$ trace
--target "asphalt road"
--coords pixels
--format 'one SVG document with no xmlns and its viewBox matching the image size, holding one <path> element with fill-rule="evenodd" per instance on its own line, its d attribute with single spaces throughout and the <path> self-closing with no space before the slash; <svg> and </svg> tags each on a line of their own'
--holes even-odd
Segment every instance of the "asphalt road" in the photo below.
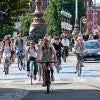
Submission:
<svg viewBox="0 0 100 100">
<path fill-rule="evenodd" d="M 100 100 L 100 63 L 84 63 L 84 67 L 82 69 L 82 76 L 80 77 L 76 74 L 75 73 L 76 57 L 72 55 L 71 54 L 68 58 L 66 63 L 63 63 L 62 61 L 62 69 L 58 75 L 55 68 L 55 80 L 52 84 L 52 89 L 50 94 L 46 94 L 46 87 L 43 87 L 41 86 L 42 82 L 40 82 L 37 80 L 33 82 L 33 85 L 30 85 L 30 80 L 28 76 L 27 78 L 27 72 L 23 70 L 24 71 L 19 71 L 17 65 L 18 64 L 12 64 L 10 67 L 10 71 L 9 75 L 6 76 L 3 71 L 3 66 L 1 63 L 0 68 L 0 100 L 7 100 L 9 97 L 9 100 L 19 100 L 22 98 L 22 100 L 50 100 L 48 99 L 56 100 L 54 99 L 61 100 L 96 100 Z"/>
</svg>

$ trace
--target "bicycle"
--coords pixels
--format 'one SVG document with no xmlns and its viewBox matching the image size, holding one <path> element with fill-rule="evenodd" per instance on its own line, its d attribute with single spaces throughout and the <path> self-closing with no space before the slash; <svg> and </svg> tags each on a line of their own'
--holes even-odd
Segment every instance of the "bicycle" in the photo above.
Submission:
<svg viewBox="0 0 100 100">
<path fill-rule="evenodd" d="M 83 58 L 83 54 L 78 54 L 79 58 L 80 57 L 78 61 L 78 63 L 76 67 L 76 73 L 78 73 L 79 78 L 81 76 L 82 66 Z"/>
<path fill-rule="evenodd" d="M 56 66 L 57 73 L 59 73 L 59 72 L 61 68 L 60 69 L 61 63 L 61 50 L 57 50 L 57 54 L 56 52 L 57 58 L 57 62 L 55 66 Z"/>
<path fill-rule="evenodd" d="M 39 62 L 38 64 L 38 71 L 39 77 L 39 81 L 41 81 L 42 71 L 42 66 Z"/>
<path fill-rule="evenodd" d="M 31 61 L 30 64 L 30 69 L 31 67 L 30 74 L 31 86 L 33 84 L 34 72 L 34 68 L 33 70 L 34 65 L 34 61 Z"/>
<path fill-rule="evenodd" d="M 9 67 L 10 63 L 8 59 L 6 57 L 4 64 L 4 69 L 5 75 L 9 74 Z"/>
<path fill-rule="evenodd" d="M 54 63 L 54 61 L 49 62 L 45 61 L 40 63 L 45 63 L 46 64 L 45 75 L 45 81 L 47 89 L 47 93 L 51 92 L 50 91 L 51 79 L 51 73 L 49 72 L 51 72 L 49 64 L 52 63 Z"/>
<path fill-rule="evenodd" d="M 19 50 L 18 48 L 17 58 L 18 56 L 18 67 L 21 72 L 22 69 L 25 70 L 25 64 L 23 63 L 22 50 Z"/>
<path fill-rule="evenodd" d="M 66 62 L 66 58 L 68 55 L 68 47 L 66 46 L 64 46 L 64 49 L 62 53 L 62 57 L 64 61 L 65 62 Z"/>
</svg>

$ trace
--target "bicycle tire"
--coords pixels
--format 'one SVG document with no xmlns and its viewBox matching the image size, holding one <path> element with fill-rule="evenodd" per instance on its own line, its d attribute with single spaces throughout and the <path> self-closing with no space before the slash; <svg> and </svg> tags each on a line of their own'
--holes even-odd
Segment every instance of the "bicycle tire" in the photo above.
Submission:
<svg viewBox="0 0 100 100">
<path fill-rule="evenodd" d="M 47 70 L 46 73 L 47 74 L 46 79 L 47 91 L 48 94 L 50 91 L 50 70 Z"/>
<path fill-rule="evenodd" d="M 33 79 L 34 73 L 33 69 L 34 65 L 33 63 L 30 63 L 31 71 L 30 70 L 31 74 L 30 75 L 31 85 L 33 85 Z"/>
<path fill-rule="evenodd" d="M 30 77 L 31 81 L 31 86 L 33 83 L 33 78 L 31 73 Z"/>
<path fill-rule="evenodd" d="M 78 75 L 80 78 L 81 74 L 81 63 L 79 63 L 78 70 Z"/>
<path fill-rule="evenodd" d="M 5 67 L 4 70 L 6 76 L 9 72 L 8 69 L 9 66 L 4 66 Z"/>
<path fill-rule="evenodd" d="M 23 70 L 25 70 L 25 66 L 26 67 L 24 63 L 22 64 Z"/>
<path fill-rule="evenodd" d="M 18 67 L 21 72 L 22 68 L 21 60 L 22 59 L 18 58 Z"/>
<path fill-rule="evenodd" d="M 38 64 L 38 69 L 39 81 L 41 81 L 42 72 L 41 71 L 42 69 L 40 64 Z"/>
</svg>

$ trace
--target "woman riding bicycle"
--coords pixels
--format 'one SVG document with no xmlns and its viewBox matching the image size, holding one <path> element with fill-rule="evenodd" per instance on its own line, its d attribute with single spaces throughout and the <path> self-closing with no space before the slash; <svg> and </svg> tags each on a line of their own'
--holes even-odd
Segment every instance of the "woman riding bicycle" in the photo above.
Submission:
<svg viewBox="0 0 100 100">
<path fill-rule="evenodd" d="M 3 44 L 1 48 L 1 50 L 3 53 L 3 57 L 4 63 L 6 58 L 9 62 L 10 65 L 11 52 L 10 40 L 9 39 L 5 39 L 3 42 Z"/>
<path fill-rule="evenodd" d="M 83 38 L 82 37 L 78 37 L 77 40 L 77 42 L 75 46 L 75 53 L 77 58 L 76 71 L 77 73 L 77 67 L 80 61 L 80 59 L 81 61 L 84 53 L 84 47 Z M 82 66 L 83 66 L 83 65 L 82 64 Z"/>
</svg>

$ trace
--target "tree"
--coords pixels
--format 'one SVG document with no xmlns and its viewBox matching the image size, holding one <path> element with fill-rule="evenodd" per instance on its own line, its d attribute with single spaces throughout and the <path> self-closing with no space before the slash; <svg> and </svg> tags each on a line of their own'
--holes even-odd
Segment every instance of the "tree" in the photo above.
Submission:
<svg viewBox="0 0 100 100">
<path fill-rule="evenodd" d="M 48 25 L 48 33 L 51 34 L 55 32 L 59 34 L 61 34 L 61 17 L 60 13 L 62 9 L 66 11 L 71 13 L 72 16 L 71 23 L 74 27 L 75 19 L 75 0 L 52 0 L 51 3 L 45 11 L 44 14 L 44 18 L 46 21 Z M 84 7 L 83 2 L 82 0 L 78 0 L 79 5 L 78 3 L 79 13 L 79 19 L 83 16 L 85 15 L 85 11 Z"/>
<path fill-rule="evenodd" d="M 20 17 L 23 16 L 24 16 L 28 15 L 29 9 L 29 2 L 32 2 L 32 0 L 0 0 L 0 11 L 4 12 L 5 14 L 6 12 L 6 17 L 7 18 L 3 19 L 2 24 L 0 20 L 0 22 L 2 25 L 0 28 L 0 34 L 2 34 L 2 36 L 0 37 L 2 37 L 7 34 L 12 34 L 12 33 L 14 30 L 14 26 L 16 21 L 20 21 Z M 7 9 L 8 5 L 10 9 Z M 29 19 L 28 16 L 27 18 Z M 25 26 L 24 24 L 23 27 Z M 25 19 L 24 17 L 23 19 Z"/>
<path fill-rule="evenodd" d="M 9 4 L 10 10 L 10 18 L 9 19 L 5 19 L 3 23 L 5 23 L 3 25 L 5 26 L 6 25 L 10 26 L 9 25 L 11 26 L 15 24 L 13 23 L 17 20 L 19 20 L 19 16 L 23 15 L 27 13 L 29 9 L 27 8 L 29 8 L 28 3 L 31 1 L 27 0 L 0 0 L 1 5 L 1 9 L 2 11 L 6 11 L 6 8 Z"/>
<path fill-rule="evenodd" d="M 33 14 L 32 13 L 28 13 L 26 16 L 21 18 L 20 20 L 22 24 L 21 26 L 22 32 L 21 32 L 23 36 L 25 36 L 29 34 L 29 31 L 30 25 L 32 22 L 33 18 Z"/>
</svg>

